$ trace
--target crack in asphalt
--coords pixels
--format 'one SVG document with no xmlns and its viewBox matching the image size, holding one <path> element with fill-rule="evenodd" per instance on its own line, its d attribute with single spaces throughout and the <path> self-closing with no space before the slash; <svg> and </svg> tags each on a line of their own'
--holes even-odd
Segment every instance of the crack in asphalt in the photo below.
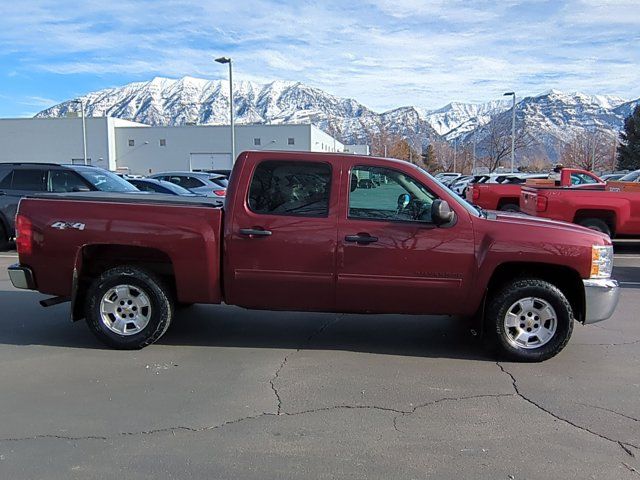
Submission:
<svg viewBox="0 0 640 480">
<path fill-rule="evenodd" d="M 640 446 L 631 443 L 619 441 L 585 427 L 577 424 L 547 409 L 538 403 L 521 393 L 518 387 L 516 379 L 514 375 L 503 367 L 498 361 L 496 364 L 500 369 L 500 370 L 511 378 L 513 388 L 517 396 L 542 411 L 556 419 L 569 425 L 575 428 L 617 445 L 627 454 L 635 459 L 635 455 L 629 447 L 632 447 L 640 450 Z"/>
<path fill-rule="evenodd" d="M 311 343 L 313 339 L 319 335 L 329 327 L 333 325 L 342 319 L 342 315 L 338 314 L 332 319 L 326 321 L 316 330 L 311 333 L 306 339 L 304 343 L 293 352 L 287 354 L 273 376 L 269 381 L 270 386 L 276 398 L 277 405 L 275 415 L 282 415 L 282 399 L 278 390 L 275 384 L 276 380 L 279 378 L 280 373 L 288 362 L 290 356 L 300 351 Z"/>
<path fill-rule="evenodd" d="M 578 405 L 586 406 L 592 408 L 610 412 L 625 418 L 636 422 L 640 422 L 640 419 L 621 413 L 611 409 L 599 406 L 588 404 L 582 403 L 578 403 Z"/>
<path fill-rule="evenodd" d="M 393 420 L 394 429 L 398 432 L 403 432 L 398 428 L 397 423 L 398 419 L 402 417 L 412 415 L 419 409 L 429 407 L 440 403 L 452 401 L 459 401 L 471 399 L 489 398 L 512 397 L 516 394 L 508 394 L 483 394 L 455 397 L 445 397 L 428 402 L 415 406 L 411 410 L 405 411 L 398 411 L 399 415 L 395 416 Z"/>
</svg>

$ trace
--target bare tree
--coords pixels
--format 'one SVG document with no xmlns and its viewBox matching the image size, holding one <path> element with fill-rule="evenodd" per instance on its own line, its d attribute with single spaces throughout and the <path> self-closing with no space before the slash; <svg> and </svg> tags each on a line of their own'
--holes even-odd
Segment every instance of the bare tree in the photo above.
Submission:
<svg viewBox="0 0 640 480">
<path fill-rule="evenodd" d="M 582 132 L 576 133 L 570 141 L 565 143 L 561 151 L 560 160 L 564 166 L 598 171 L 610 169 L 612 162 L 612 147 L 615 143 L 615 137 L 602 131 L 592 131 L 590 132 Z"/>
<path fill-rule="evenodd" d="M 493 119 L 484 129 L 484 136 L 478 143 L 481 151 L 483 152 L 480 163 L 491 171 L 495 171 L 506 160 L 510 158 L 511 150 L 511 121 L 505 116 Z M 535 139 L 527 133 L 526 129 L 521 127 L 516 132 L 514 146 L 514 151 L 524 150 L 535 145 Z"/>
</svg>

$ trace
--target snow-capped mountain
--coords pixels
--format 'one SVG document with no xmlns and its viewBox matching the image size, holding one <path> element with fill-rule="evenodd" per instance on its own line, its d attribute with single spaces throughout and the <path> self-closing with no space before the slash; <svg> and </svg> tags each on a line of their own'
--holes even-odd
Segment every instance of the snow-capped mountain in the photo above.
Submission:
<svg viewBox="0 0 640 480">
<path fill-rule="evenodd" d="M 516 104 L 516 124 L 518 129 L 523 129 L 533 138 L 537 152 L 545 155 L 553 161 L 557 160 L 559 151 L 563 144 L 570 141 L 578 134 L 586 132 L 598 132 L 613 139 L 617 136 L 624 123 L 624 118 L 630 114 L 638 100 L 630 102 L 615 96 L 591 95 L 580 93 L 566 93 L 556 90 L 549 90 L 539 95 L 522 99 Z M 491 129 L 501 125 L 501 131 L 511 124 L 511 111 L 508 109 L 491 117 L 490 121 L 479 127 L 475 133 L 478 139 L 486 137 Z M 463 136 L 463 141 L 471 141 L 471 133 Z M 509 127 L 505 131 L 509 134 Z"/>
<path fill-rule="evenodd" d="M 492 117 L 510 108 L 511 104 L 511 100 L 496 100 L 494 101 L 478 104 L 453 102 L 437 110 L 420 110 L 420 116 L 430 124 L 438 134 L 449 139 L 457 138 L 489 122 Z"/>
<path fill-rule="evenodd" d="M 394 116 L 389 119 L 383 114 L 376 113 L 352 99 L 339 98 L 316 88 L 297 82 L 276 81 L 268 84 L 246 82 L 234 82 L 234 118 L 238 124 L 263 123 L 277 124 L 286 123 L 312 123 L 334 134 L 343 141 L 350 143 L 366 142 L 372 134 L 385 130 L 392 132 L 400 131 L 407 136 L 425 135 L 429 138 L 437 135 L 428 124 L 420 119 L 417 114 L 403 117 L 404 123 L 400 125 L 393 122 Z M 112 88 L 90 93 L 80 98 L 86 103 L 87 116 L 113 116 L 152 125 L 224 124 L 229 122 L 229 94 L 227 81 L 211 81 L 189 77 L 185 77 L 178 80 L 157 77 L 150 81 L 133 83 L 117 88 Z M 38 113 L 36 117 L 58 117 L 80 109 L 76 102 L 67 101 Z"/>
<path fill-rule="evenodd" d="M 371 143 L 371 139 L 380 132 L 409 138 L 414 147 L 424 146 L 435 140 L 455 140 L 460 143 L 468 142 L 474 133 L 479 140 L 495 125 L 510 122 L 511 99 L 507 98 L 481 104 L 453 102 L 437 110 L 429 110 L 408 106 L 378 113 L 351 99 L 338 97 L 299 82 L 276 81 L 266 84 L 242 81 L 234 83 L 234 110 L 237 123 L 313 123 L 346 143 Z M 152 125 L 217 124 L 228 124 L 229 106 L 228 85 L 226 81 L 211 81 L 189 77 L 174 79 L 158 77 L 150 81 L 133 83 L 120 87 L 92 92 L 82 97 L 89 116 L 113 116 Z M 546 155 L 553 159 L 557 157 L 560 146 L 578 132 L 598 130 L 616 135 L 639 100 L 629 101 L 618 97 L 577 93 L 568 94 L 553 89 L 539 95 L 522 99 L 517 103 L 516 112 L 518 128 L 525 128 Z M 67 101 L 38 113 L 36 117 L 58 117 L 79 109 L 77 102 Z"/>
</svg>

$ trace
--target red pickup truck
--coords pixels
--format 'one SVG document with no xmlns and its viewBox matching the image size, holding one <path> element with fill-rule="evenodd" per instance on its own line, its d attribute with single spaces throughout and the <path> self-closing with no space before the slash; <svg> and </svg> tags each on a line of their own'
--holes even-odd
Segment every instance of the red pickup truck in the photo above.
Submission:
<svg viewBox="0 0 640 480">
<path fill-rule="evenodd" d="M 612 237 L 640 237 L 640 192 L 616 191 L 599 191 L 579 189 L 535 188 L 523 186 L 521 194 L 522 211 L 527 214 L 557 220 L 574 223 L 606 234 Z"/>
<path fill-rule="evenodd" d="M 486 210 L 497 210 L 517 212 L 521 210 L 521 188 L 527 178 L 516 178 L 507 176 L 502 183 L 474 183 L 469 186 L 466 193 L 466 200 Z M 565 187 L 593 189 L 598 189 L 603 190 L 605 187 L 605 182 L 591 172 L 579 169 L 565 168 L 561 170 L 559 179 L 556 183 L 556 187 Z"/>
<path fill-rule="evenodd" d="M 223 303 L 254 309 L 366 313 L 447 314 L 479 319 L 485 338 L 510 359 L 539 362 L 558 353 L 568 342 L 575 320 L 586 324 L 610 318 L 618 301 L 618 284 L 610 278 L 613 254 L 609 238 L 597 232 L 546 220 L 478 211 L 413 164 L 396 160 L 350 155 L 267 151 L 242 153 L 234 164 L 224 208 L 196 199 L 140 195 L 80 193 L 73 196 L 52 194 L 22 199 L 17 216 L 17 245 L 20 263 L 9 268 L 10 281 L 18 288 L 34 289 L 56 297 L 44 301 L 44 306 L 70 300 L 73 320 L 85 318 L 91 330 L 102 342 L 120 349 L 140 348 L 159 340 L 173 319 L 176 304 Z M 376 178 L 376 188 L 360 188 L 361 179 Z"/>
</svg>

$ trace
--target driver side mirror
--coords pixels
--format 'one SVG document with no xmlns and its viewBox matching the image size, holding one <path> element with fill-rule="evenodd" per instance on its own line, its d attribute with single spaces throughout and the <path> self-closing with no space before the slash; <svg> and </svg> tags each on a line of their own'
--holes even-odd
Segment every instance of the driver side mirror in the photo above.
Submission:
<svg viewBox="0 0 640 480">
<path fill-rule="evenodd" d="M 407 193 L 406 193 L 398 195 L 397 204 L 398 210 L 402 210 L 408 206 L 411 200 L 411 196 Z"/>
<path fill-rule="evenodd" d="M 431 208 L 431 215 L 432 221 L 436 226 L 440 226 L 451 222 L 454 218 L 454 212 L 449 205 L 447 201 L 439 199 L 433 201 Z"/>
</svg>

